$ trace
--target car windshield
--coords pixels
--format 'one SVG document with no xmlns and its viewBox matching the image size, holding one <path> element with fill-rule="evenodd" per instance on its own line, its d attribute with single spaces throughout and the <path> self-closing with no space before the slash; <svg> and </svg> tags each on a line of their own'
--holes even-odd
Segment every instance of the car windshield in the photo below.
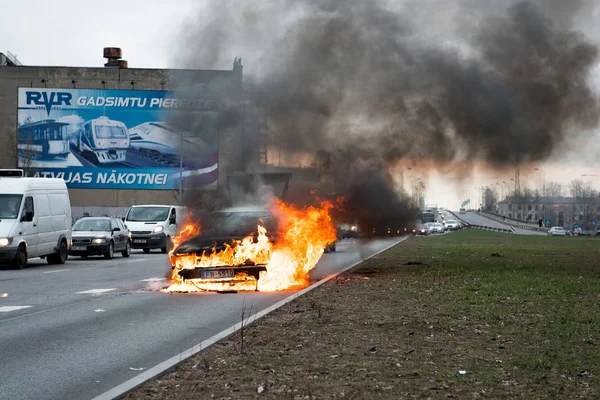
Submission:
<svg viewBox="0 0 600 400">
<path fill-rule="evenodd" d="M 97 219 L 86 218 L 78 220 L 73 226 L 72 229 L 74 231 L 98 231 L 107 232 L 111 230 L 110 227 L 111 227 L 110 220 L 106 219 Z"/>
<path fill-rule="evenodd" d="M 217 212 L 212 214 L 211 225 L 212 234 L 235 235 L 239 234 L 246 235 L 256 231 L 258 225 L 265 225 L 266 229 L 270 229 L 270 222 L 272 222 L 272 216 L 267 212 L 254 211 L 248 212 Z"/>
<path fill-rule="evenodd" d="M 21 203 L 22 197 L 24 196 L 17 194 L 0 194 L 0 219 L 17 219 Z"/>
<path fill-rule="evenodd" d="M 138 222 L 158 222 L 165 221 L 169 213 L 169 207 L 132 207 L 129 212 L 126 219 L 127 221 Z"/>
<path fill-rule="evenodd" d="M 447 223 L 451 224 L 455 224 L 456 222 L 456 220 L 447 220 Z"/>
</svg>

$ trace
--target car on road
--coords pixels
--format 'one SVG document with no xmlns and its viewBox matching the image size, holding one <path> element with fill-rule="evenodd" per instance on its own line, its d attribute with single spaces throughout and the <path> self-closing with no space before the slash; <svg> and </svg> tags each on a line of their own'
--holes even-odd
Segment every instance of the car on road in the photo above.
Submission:
<svg viewBox="0 0 600 400">
<path fill-rule="evenodd" d="M 160 249 L 162 253 L 167 253 L 171 250 L 172 238 L 178 233 L 187 211 L 184 207 L 165 205 L 137 205 L 130 208 L 124 221 L 131 231 L 132 243 L 132 249 L 142 249 L 144 253 L 148 253 L 153 249 Z"/>
<path fill-rule="evenodd" d="M 172 262 L 181 256 L 200 256 L 204 254 L 211 254 L 225 250 L 235 240 L 241 240 L 252 234 L 257 241 L 257 225 L 266 227 L 266 235 L 271 242 L 276 242 L 279 224 L 275 215 L 269 210 L 259 207 L 234 207 L 211 213 L 209 226 L 201 234 L 182 243 L 173 252 Z M 208 283 L 215 282 L 224 282 L 233 284 L 247 281 L 251 278 L 255 279 L 258 287 L 258 281 L 260 277 L 260 272 L 267 270 L 266 265 L 256 264 L 249 259 L 238 265 L 222 265 L 214 267 L 199 267 L 192 269 L 182 269 L 178 274 L 185 280 L 190 280 Z"/>
<path fill-rule="evenodd" d="M 344 223 L 340 223 L 338 229 L 338 234 L 339 238 L 343 239 L 352 238 L 357 238 L 359 235 L 359 229 L 358 224 Z"/>
<path fill-rule="evenodd" d="M 462 207 L 459 211 L 460 214 L 465 214 L 466 212 L 467 211 L 463 208 Z"/>
<path fill-rule="evenodd" d="M 115 253 L 120 252 L 123 257 L 130 257 L 132 246 L 130 231 L 119 218 L 108 217 L 85 217 L 78 220 L 72 227 L 72 246 L 68 255 L 79 256 L 85 258 L 89 256 L 103 256 L 107 259 L 112 259 Z"/>
<path fill-rule="evenodd" d="M 566 233 L 563 227 L 554 226 L 549 229 L 547 233 L 549 237 L 550 236 L 565 236 L 566 234 Z"/>
<path fill-rule="evenodd" d="M 430 234 L 430 230 L 426 224 L 417 224 L 417 225 L 412 231 L 413 235 L 423 236 L 427 236 Z"/>
<path fill-rule="evenodd" d="M 68 190 L 63 179 L 47 178 L 33 178 L 23 177 L 23 170 L 0 170 L 0 264 L 8 264 L 17 269 L 21 269 L 26 266 L 28 259 L 39 257 L 47 259 L 48 264 L 64 264 L 67 258 L 69 247 L 71 243 L 71 208 Z"/>
<path fill-rule="evenodd" d="M 460 228 L 460 224 L 457 220 L 451 219 L 449 219 L 445 221 L 445 230 L 450 231 L 455 231 L 459 229 Z"/>
<path fill-rule="evenodd" d="M 431 234 L 437 234 L 444 233 L 444 226 L 440 223 L 435 223 L 430 226 L 430 230 Z"/>
</svg>

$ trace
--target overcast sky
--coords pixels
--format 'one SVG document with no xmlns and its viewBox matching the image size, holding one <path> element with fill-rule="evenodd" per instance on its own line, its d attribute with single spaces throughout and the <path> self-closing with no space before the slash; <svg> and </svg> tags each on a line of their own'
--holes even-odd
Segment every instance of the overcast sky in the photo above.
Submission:
<svg viewBox="0 0 600 400">
<path fill-rule="evenodd" d="M 102 53 L 103 47 L 120 47 L 123 51 L 123 58 L 128 61 L 131 68 L 168 68 L 178 67 L 177 62 L 182 33 L 191 15 L 198 14 L 197 0 L 179 0 L 170 2 L 162 0 L 108 0 L 93 2 L 77 0 L 56 0 L 52 1 L 24 0 L 10 2 L 6 0 L 2 5 L 2 22 L 0 26 L 0 52 L 11 51 L 25 65 L 78 66 L 98 67 L 104 64 Z M 591 135 L 588 143 L 574 143 L 565 148 L 565 152 L 544 165 L 540 165 L 546 172 L 546 181 L 555 180 L 567 185 L 571 179 L 582 179 L 581 174 L 600 174 L 600 157 L 597 144 L 599 135 Z M 474 197 L 475 187 L 510 179 L 511 175 L 496 177 L 475 175 L 471 183 L 455 184 L 453 178 L 432 172 L 429 176 L 427 202 L 456 208 L 465 191 Z M 599 42 L 600 24 L 582 22 L 582 29 L 594 41 Z M 542 181 L 540 173 L 532 173 L 523 177 L 523 187 L 526 183 L 535 188 L 541 188 Z M 251 54 L 234 54 L 241 56 L 247 66 L 251 61 Z M 590 78 L 600 84 L 600 69 Z M 596 189 L 600 189 L 600 177 L 593 178 Z M 230 64 L 222 68 L 231 68 Z"/>
</svg>

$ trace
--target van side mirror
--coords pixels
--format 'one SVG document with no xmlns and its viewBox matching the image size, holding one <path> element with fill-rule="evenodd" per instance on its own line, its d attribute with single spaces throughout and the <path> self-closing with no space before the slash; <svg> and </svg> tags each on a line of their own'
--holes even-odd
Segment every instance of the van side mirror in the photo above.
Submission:
<svg viewBox="0 0 600 400">
<path fill-rule="evenodd" d="M 119 232 L 122 230 L 119 228 L 113 228 L 112 232 Z"/>
</svg>

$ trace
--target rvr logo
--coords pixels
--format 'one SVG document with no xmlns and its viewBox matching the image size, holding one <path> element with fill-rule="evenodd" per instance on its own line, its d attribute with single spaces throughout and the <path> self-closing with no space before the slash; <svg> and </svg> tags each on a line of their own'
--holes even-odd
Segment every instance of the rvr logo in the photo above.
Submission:
<svg viewBox="0 0 600 400">
<path fill-rule="evenodd" d="M 28 105 L 33 104 L 38 106 L 43 105 L 46 109 L 48 116 L 50 113 L 50 111 L 53 106 L 71 105 L 72 95 L 71 93 L 61 92 L 43 92 L 28 91 L 26 94 L 26 104 Z"/>
</svg>

